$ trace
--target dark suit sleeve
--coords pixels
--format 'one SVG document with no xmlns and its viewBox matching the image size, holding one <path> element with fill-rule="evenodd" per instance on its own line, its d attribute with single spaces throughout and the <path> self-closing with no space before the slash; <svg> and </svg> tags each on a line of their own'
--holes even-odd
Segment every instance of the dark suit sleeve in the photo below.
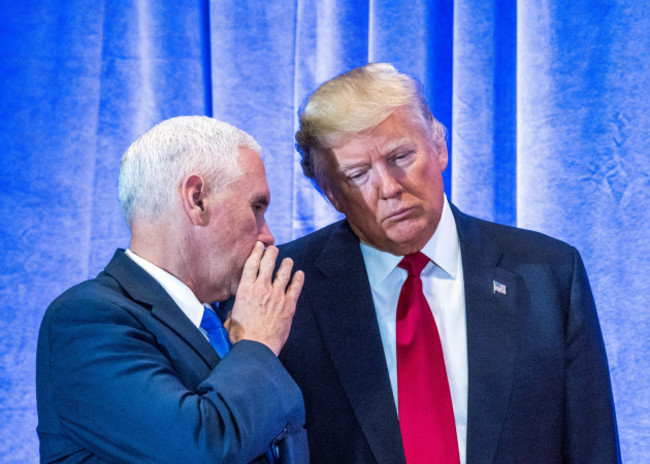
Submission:
<svg viewBox="0 0 650 464">
<path fill-rule="evenodd" d="M 566 316 L 566 330 L 565 334 L 566 350 L 566 386 L 565 455 L 569 463 L 581 463 L 606 464 L 620 462 L 616 425 L 607 358 L 593 298 L 583 263 L 577 251 L 573 249 L 574 266 L 570 294 L 569 310 Z"/>
<path fill-rule="evenodd" d="M 96 299 L 76 297 L 53 305 L 45 316 L 39 337 L 37 372 L 39 411 L 39 433 L 43 463 L 72 454 L 88 453 L 90 462 L 223 463 L 247 463 L 263 453 L 278 434 L 298 435 L 305 418 L 300 391 L 270 350 L 261 343 L 242 341 L 234 345 L 230 353 L 211 371 L 205 365 L 196 367 L 205 371 L 205 377 L 195 389 L 188 387 L 174 366 L 179 362 L 164 340 L 146 327 L 142 320 L 119 305 Z"/>
</svg>

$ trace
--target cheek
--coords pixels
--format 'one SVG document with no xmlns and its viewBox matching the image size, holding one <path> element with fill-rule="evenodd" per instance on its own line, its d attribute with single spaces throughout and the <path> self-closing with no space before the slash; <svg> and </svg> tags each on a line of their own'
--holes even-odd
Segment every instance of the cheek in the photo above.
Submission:
<svg viewBox="0 0 650 464">
<path fill-rule="evenodd" d="M 226 219 L 218 225 L 221 231 L 220 238 L 216 239 L 222 243 L 217 243 L 218 246 L 225 250 L 225 253 L 232 257 L 237 261 L 241 260 L 239 256 L 244 254 L 247 248 L 249 253 L 254 245 L 254 238 L 257 228 L 255 219 L 252 214 L 239 214 Z"/>
<path fill-rule="evenodd" d="M 414 194 L 423 199 L 438 196 L 443 189 L 442 173 L 431 164 L 427 166 L 421 166 L 413 175 L 408 183 L 410 189 Z"/>
<path fill-rule="evenodd" d="M 374 217 L 377 212 L 377 197 L 369 186 L 363 186 L 361 187 L 352 189 L 346 193 L 343 199 L 349 210 L 357 215 L 370 217 Z"/>
<path fill-rule="evenodd" d="M 363 228 L 369 231 L 377 226 L 378 221 L 375 210 L 371 209 L 367 204 L 360 201 L 356 201 L 348 204 L 347 210 L 343 212 L 348 220 L 348 221 L 357 225 L 357 227 Z"/>
<path fill-rule="evenodd" d="M 239 225 L 235 231 L 240 240 L 244 242 L 255 242 L 259 233 L 259 222 L 254 214 L 251 212 L 250 214 L 246 214 L 244 217 L 240 218 Z M 252 252 L 252 246 L 251 249 Z"/>
</svg>

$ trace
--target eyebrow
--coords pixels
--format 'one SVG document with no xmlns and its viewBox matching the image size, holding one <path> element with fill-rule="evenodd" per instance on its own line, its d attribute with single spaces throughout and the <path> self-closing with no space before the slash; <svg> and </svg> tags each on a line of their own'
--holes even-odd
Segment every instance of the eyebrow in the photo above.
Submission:
<svg viewBox="0 0 650 464">
<path fill-rule="evenodd" d="M 410 137 L 404 137 L 391 142 L 384 147 L 384 154 L 389 155 L 398 150 L 408 145 L 413 145 L 417 143 Z"/>
<path fill-rule="evenodd" d="M 391 156 L 394 152 L 399 150 L 410 145 L 414 145 L 415 141 L 409 137 L 404 137 L 399 139 L 392 141 L 385 146 L 382 151 L 384 156 Z M 340 165 L 338 170 L 343 173 L 346 173 L 357 168 L 364 167 L 370 163 L 364 161 L 364 162 L 353 163 L 344 165 Z"/>
<path fill-rule="evenodd" d="M 346 173 L 357 168 L 368 166 L 370 164 L 367 162 L 358 162 L 360 163 L 355 163 L 344 165 L 340 165 L 338 170 L 343 173 Z"/>
</svg>

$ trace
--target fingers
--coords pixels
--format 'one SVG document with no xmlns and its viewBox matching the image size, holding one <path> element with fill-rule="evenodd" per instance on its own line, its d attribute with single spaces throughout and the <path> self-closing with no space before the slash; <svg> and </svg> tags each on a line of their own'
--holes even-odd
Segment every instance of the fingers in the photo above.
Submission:
<svg viewBox="0 0 650 464">
<path fill-rule="evenodd" d="M 275 264 L 280 250 L 270 245 L 265 252 L 262 243 L 258 241 L 245 264 L 230 318 L 226 322 L 231 341 L 235 343 L 242 339 L 257 341 L 266 345 L 277 355 L 284 345 L 289 334 L 296 305 L 304 283 L 305 277 L 303 271 L 298 271 L 291 277 L 294 264 L 292 259 L 284 258 L 274 274 Z"/>
<path fill-rule="evenodd" d="M 246 261 L 243 268 L 241 280 L 240 285 L 247 283 L 252 283 L 257 279 L 258 271 L 260 266 L 260 262 L 264 253 L 264 246 L 262 242 L 258 241 L 255 245 L 251 254 Z"/>
<path fill-rule="evenodd" d="M 273 246 L 269 246 L 264 253 L 259 264 L 259 273 L 258 278 L 261 282 L 268 283 L 272 283 L 272 277 L 275 264 L 279 251 L 277 247 Z"/>
<path fill-rule="evenodd" d="M 285 292 L 288 283 L 291 275 L 291 271 L 293 267 L 293 260 L 290 258 L 284 258 L 279 267 L 276 273 L 274 281 L 273 286 L 283 292 Z"/>
<path fill-rule="evenodd" d="M 291 284 L 287 290 L 286 295 L 288 302 L 294 306 L 296 305 L 303 286 L 305 280 L 305 276 L 303 271 L 297 270 L 294 275 Z"/>
<path fill-rule="evenodd" d="M 265 251 L 263 243 L 258 241 L 255 245 L 251 254 L 244 264 L 240 285 L 245 283 L 252 284 L 259 282 L 263 284 L 272 284 L 274 288 L 278 288 L 285 292 L 291 276 L 291 271 L 293 267 L 293 261 L 289 258 L 284 258 L 273 279 L 273 272 L 279 251 L 276 246 L 269 246 Z"/>
<path fill-rule="evenodd" d="M 287 304 L 294 309 L 303 286 L 305 278 L 304 272 L 299 270 L 294 275 L 288 288 L 287 285 L 291 276 L 291 272 L 294 264 L 292 258 L 284 258 L 279 268 L 276 273 L 273 287 L 278 291 L 285 295 Z"/>
</svg>

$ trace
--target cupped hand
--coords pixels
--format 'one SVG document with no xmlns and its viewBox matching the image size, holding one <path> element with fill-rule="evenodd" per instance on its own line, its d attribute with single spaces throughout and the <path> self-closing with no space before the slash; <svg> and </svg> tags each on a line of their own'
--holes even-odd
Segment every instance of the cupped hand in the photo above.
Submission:
<svg viewBox="0 0 650 464">
<path fill-rule="evenodd" d="M 265 250 L 262 242 L 257 242 L 243 269 L 242 276 L 237 291 L 233 308 L 228 319 L 224 324 L 233 343 L 243 339 L 257 341 L 269 347 L 277 356 L 287 340 L 296 306 L 304 281 L 304 273 L 297 270 L 291 279 L 293 262 L 289 257 L 283 260 L 273 279 L 273 272 L 278 254 L 278 249 L 272 245 Z"/>
</svg>

